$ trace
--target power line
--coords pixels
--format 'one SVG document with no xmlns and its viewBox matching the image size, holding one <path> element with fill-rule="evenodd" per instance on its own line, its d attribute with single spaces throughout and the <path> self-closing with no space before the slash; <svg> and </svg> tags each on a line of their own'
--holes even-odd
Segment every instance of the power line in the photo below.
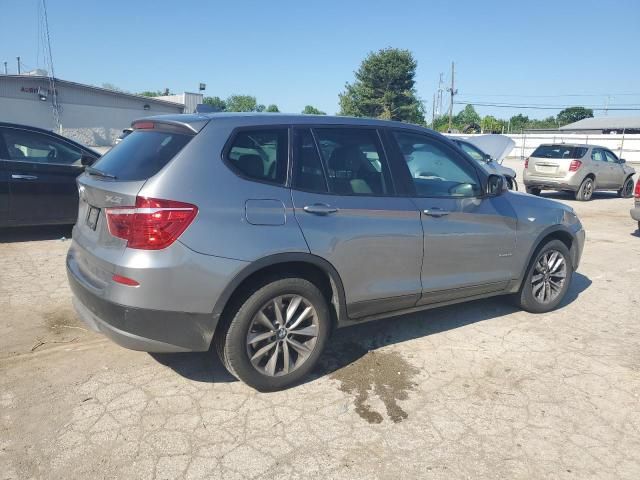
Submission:
<svg viewBox="0 0 640 480">
<path fill-rule="evenodd" d="M 591 94 L 564 94 L 542 95 L 513 94 L 490 94 L 468 93 L 460 93 L 459 96 L 492 97 L 510 97 L 533 98 L 550 98 L 573 97 L 595 97 L 618 96 L 640 96 L 640 93 L 613 93 Z"/>
<path fill-rule="evenodd" d="M 566 108 L 570 108 L 576 105 L 559 105 L 553 106 L 531 105 L 510 104 L 500 103 L 470 102 L 471 101 L 457 101 L 453 104 L 463 105 L 484 106 L 488 107 L 505 108 L 535 109 L 540 110 L 556 110 Z M 604 111 L 604 110 L 617 111 L 640 111 L 640 107 L 633 108 L 631 107 L 617 107 L 609 105 L 608 108 L 600 106 L 588 107 L 593 110 Z"/>
</svg>

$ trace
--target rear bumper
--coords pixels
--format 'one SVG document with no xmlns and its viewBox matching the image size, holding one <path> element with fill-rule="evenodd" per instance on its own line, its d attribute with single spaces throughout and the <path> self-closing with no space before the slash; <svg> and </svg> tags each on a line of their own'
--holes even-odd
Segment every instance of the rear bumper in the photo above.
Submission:
<svg viewBox="0 0 640 480">
<path fill-rule="evenodd" d="M 630 210 L 630 214 L 633 219 L 640 222 L 640 205 L 635 207 Z"/>
<path fill-rule="evenodd" d="M 154 310 L 124 306 L 103 299 L 82 282 L 79 272 L 74 268 L 72 257 L 68 256 L 67 261 L 67 271 L 68 279 L 73 295 L 73 305 L 80 318 L 90 329 L 103 334 L 118 344 L 129 349 L 151 352 L 172 352 L 203 351 L 208 350 L 217 320 L 212 314 L 204 314 Z"/>
<path fill-rule="evenodd" d="M 579 186 L 561 179 L 556 180 L 547 178 L 529 178 L 524 180 L 525 187 L 532 187 L 542 189 L 563 190 L 578 191 Z"/>
</svg>

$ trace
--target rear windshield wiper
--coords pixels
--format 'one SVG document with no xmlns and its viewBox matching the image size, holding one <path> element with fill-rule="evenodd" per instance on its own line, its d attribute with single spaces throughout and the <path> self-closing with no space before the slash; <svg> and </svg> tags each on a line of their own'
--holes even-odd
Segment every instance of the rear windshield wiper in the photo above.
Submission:
<svg viewBox="0 0 640 480">
<path fill-rule="evenodd" d="M 105 172 L 90 166 L 86 166 L 88 167 L 85 167 L 85 171 L 92 175 L 113 179 L 118 179 L 115 175 Z"/>
</svg>

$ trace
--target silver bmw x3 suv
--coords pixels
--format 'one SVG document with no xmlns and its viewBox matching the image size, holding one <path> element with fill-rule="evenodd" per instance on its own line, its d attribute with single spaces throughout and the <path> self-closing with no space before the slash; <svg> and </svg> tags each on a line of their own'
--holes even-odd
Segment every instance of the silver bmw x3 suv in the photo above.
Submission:
<svg viewBox="0 0 640 480">
<path fill-rule="evenodd" d="M 206 114 L 150 117 L 133 123 L 133 132 L 78 178 L 80 209 L 67 259 L 68 276 L 77 312 L 86 324 L 127 348 L 155 352 L 207 351 L 213 342 L 224 364 L 233 375 L 259 390 L 281 389 L 298 381 L 314 366 L 334 329 L 371 320 L 494 295 L 509 294 L 525 310 L 539 313 L 556 308 L 567 292 L 581 256 L 585 233 L 573 210 L 558 202 L 506 190 L 503 176 L 489 174 L 445 137 L 421 127 L 395 122 L 338 117 L 255 114 Z"/>
</svg>

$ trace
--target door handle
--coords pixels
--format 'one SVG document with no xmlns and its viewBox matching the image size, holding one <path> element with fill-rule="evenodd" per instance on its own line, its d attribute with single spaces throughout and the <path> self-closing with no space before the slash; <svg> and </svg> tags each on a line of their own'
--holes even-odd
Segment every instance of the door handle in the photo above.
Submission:
<svg viewBox="0 0 640 480">
<path fill-rule="evenodd" d="M 32 175 L 12 174 L 11 177 L 12 179 L 23 180 L 35 180 L 39 177 Z"/>
<path fill-rule="evenodd" d="M 319 215 L 325 215 L 332 214 L 338 212 L 338 209 L 329 205 L 320 203 L 315 203 L 317 204 L 308 205 L 302 208 L 305 212 L 314 214 Z"/>
<path fill-rule="evenodd" d="M 422 212 L 426 215 L 434 217 L 442 217 L 447 215 L 451 212 L 437 208 L 433 208 L 431 209 L 426 209 Z"/>
</svg>

